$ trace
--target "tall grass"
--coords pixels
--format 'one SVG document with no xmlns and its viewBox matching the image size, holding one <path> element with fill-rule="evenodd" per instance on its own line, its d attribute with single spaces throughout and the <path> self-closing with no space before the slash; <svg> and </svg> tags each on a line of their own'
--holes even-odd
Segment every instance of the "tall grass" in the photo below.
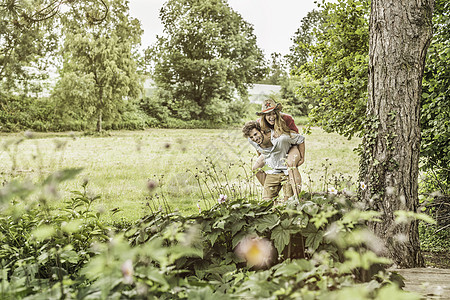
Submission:
<svg viewBox="0 0 450 300">
<path fill-rule="evenodd" d="M 81 134 L 29 134 L 0 134 L 0 183 L 19 177 L 36 181 L 56 170 L 73 167 L 83 167 L 83 171 L 77 179 L 62 184 L 52 204 L 57 210 L 61 205 L 61 198 L 70 197 L 70 191 L 81 189 L 83 182 L 88 181 L 88 193 L 101 195 L 97 205 L 99 210 L 107 211 L 106 218 L 134 220 L 155 209 L 175 209 L 187 214 L 197 211 L 199 205 L 206 208 L 211 201 L 215 201 L 218 195 L 208 192 L 208 186 L 213 190 L 234 197 L 247 197 L 261 191 L 261 187 L 250 174 L 252 162 L 255 158 L 255 152 L 237 128 L 228 130 L 218 129 L 153 129 L 142 131 L 115 131 L 102 136 L 85 136 Z M 340 177 L 348 180 L 353 183 L 356 179 L 358 167 L 358 158 L 353 150 L 360 141 L 356 139 L 350 141 L 336 134 L 328 134 L 317 128 L 313 128 L 312 133 L 306 136 L 306 161 L 300 168 L 303 180 L 303 190 L 321 191 L 333 185 L 333 179 Z M 154 183 L 149 191 L 149 181 Z"/>
</svg>

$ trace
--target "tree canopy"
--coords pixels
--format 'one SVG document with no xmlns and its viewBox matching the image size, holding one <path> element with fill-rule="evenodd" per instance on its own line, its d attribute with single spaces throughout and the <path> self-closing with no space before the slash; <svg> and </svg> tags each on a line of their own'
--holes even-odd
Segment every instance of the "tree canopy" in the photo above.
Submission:
<svg viewBox="0 0 450 300">
<path fill-rule="evenodd" d="M 152 49 L 151 53 L 154 64 L 153 77 L 157 86 L 169 92 L 171 100 L 164 103 L 170 108 L 172 116 L 186 120 L 193 119 L 227 121 L 239 115 L 246 102 L 234 101 L 235 96 L 239 95 L 245 99 L 247 95 L 247 87 L 253 82 L 262 77 L 265 71 L 263 54 L 256 44 L 256 38 L 253 32 L 253 26 L 248 23 L 223 0 L 168 0 L 161 9 L 160 16 L 164 29 L 164 34 L 158 37 L 158 41 Z"/>
</svg>

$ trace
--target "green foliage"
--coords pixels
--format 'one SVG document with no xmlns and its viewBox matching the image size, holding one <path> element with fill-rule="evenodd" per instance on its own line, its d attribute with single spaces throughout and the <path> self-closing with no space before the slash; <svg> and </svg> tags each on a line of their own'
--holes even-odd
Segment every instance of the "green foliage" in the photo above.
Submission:
<svg viewBox="0 0 450 300">
<path fill-rule="evenodd" d="M 54 106 L 51 101 L 45 99 L 39 100 L 32 97 L 7 95 L 1 92 L 0 93 L 0 131 L 13 132 L 30 129 L 37 131 L 47 131 L 55 129 L 50 123 L 50 121 L 54 116 Z"/>
<path fill-rule="evenodd" d="M 439 191 L 444 194 L 450 195 L 450 99 L 448 89 L 450 85 L 450 71 L 448 67 L 450 63 L 450 30 L 448 25 L 450 24 L 450 4 L 448 1 L 440 0 L 435 3 L 435 10 L 433 20 L 434 25 L 433 29 L 434 33 L 433 38 L 427 52 L 426 66 L 424 74 L 421 115 L 422 138 L 421 147 L 421 154 L 424 158 L 423 160 L 422 169 L 428 171 L 428 179 L 429 185 L 428 190 L 435 191 Z"/>
<path fill-rule="evenodd" d="M 424 222 L 419 222 L 419 228 L 420 242 L 421 250 L 425 251 L 440 252 L 446 252 L 450 251 L 450 231 L 436 225 L 431 225 Z"/>
<path fill-rule="evenodd" d="M 320 30 L 324 23 L 324 14 L 319 10 L 314 9 L 308 13 L 301 21 L 301 26 L 297 30 L 292 40 L 294 45 L 290 47 L 290 53 L 286 57 L 289 64 L 291 70 L 295 71 L 312 59 L 311 54 L 308 48 L 313 45 L 317 43 L 316 35 Z"/>
<path fill-rule="evenodd" d="M 43 70 L 47 67 L 46 60 L 56 47 L 57 36 L 53 30 L 51 20 L 42 20 L 39 24 L 34 20 L 39 16 L 32 16 L 35 9 L 42 1 L 36 0 L 28 1 L 21 0 L 17 1 L 2 1 L 0 8 L 0 87 L 1 91 L 13 91 L 22 95 L 26 95 L 30 92 L 39 91 L 39 87 L 35 83 L 35 79 L 41 79 L 46 76 L 37 72 L 32 72 L 32 70 Z"/>
<path fill-rule="evenodd" d="M 33 184 L 27 182 L 11 181 L 0 192 L 0 202 L 13 201 L 14 205 L 1 212 L 0 219 L 1 236 L 0 243 L 0 257 L 3 283 L 1 292 L 2 298 L 9 297 L 22 297 L 28 294 L 40 293 L 39 286 L 44 285 L 63 284 L 64 280 L 76 279 L 77 271 L 97 252 L 90 247 L 95 243 L 107 241 L 110 228 L 100 221 L 100 214 L 91 211 L 91 204 L 99 198 L 88 196 L 86 192 L 74 192 L 74 197 L 66 202 L 64 208 L 59 211 L 52 211 L 46 199 L 53 196 L 59 183 L 75 177 L 82 170 L 78 169 L 66 169 L 52 174 L 39 183 Z M 39 202 L 24 202 L 30 193 L 40 192 Z"/>
<path fill-rule="evenodd" d="M 153 78 L 158 88 L 164 90 L 167 94 L 158 94 L 163 99 L 157 100 L 166 104 L 170 111 L 170 116 L 184 120 L 209 120 L 219 123 L 229 123 L 240 118 L 245 106 L 245 101 L 238 101 L 234 98 L 236 93 L 246 100 L 248 85 L 262 76 L 264 60 L 262 52 L 257 46 L 252 26 L 246 22 L 223 0 L 210 0 L 206 1 L 192 0 L 168 0 L 161 10 L 160 16 L 164 29 L 164 35 L 158 37 L 157 43 L 148 53 L 154 63 Z"/>
<path fill-rule="evenodd" d="M 319 6 L 320 10 L 308 16 L 303 26 L 308 27 L 298 31 L 294 41 L 298 44 L 291 50 L 292 56 L 297 57 L 299 51 L 312 58 L 306 62 L 301 64 L 298 69 L 294 69 L 294 74 L 301 76 L 306 80 L 299 88 L 300 95 L 306 98 L 314 99 L 315 105 L 309 115 L 312 124 L 318 125 L 328 132 L 337 132 L 347 137 L 351 137 L 362 131 L 364 122 L 367 90 L 368 40 L 369 35 L 368 28 L 369 1 L 365 0 L 352 1 L 340 0 L 333 3 L 323 1 Z M 320 22 L 311 30 L 309 23 L 311 18 Z"/>
<path fill-rule="evenodd" d="M 133 299 L 143 297 L 150 299 L 191 299 L 199 297 L 237 298 L 285 298 L 332 299 L 349 298 L 376 299 L 384 297 L 419 299 L 416 295 L 403 292 L 392 281 L 390 273 L 383 270 L 382 265 L 389 262 L 373 254 L 379 246 L 362 224 L 373 219 L 376 213 L 359 211 L 350 205 L 355 200 L 343 197 L 303 194 L 302 203 L 291 202 L 275 207 L 272 202 L 253 203 L 240 199 L 218 203 L 204 212 L 189 216 L 156 212 L 144 217 L 122 232 L 122 224 L 115 230 L 99 221 L 100 213 L 91 209 L 97 198 L 88 196 L 84 182 L 84 191 L 76 192 L 63 211 L 53 212 L 45 203 L 45 194 L 41 197 L 40 208 L 30 206 L 16 214 L 9 215 L 8 211 L 1 212 L 0 225 L 2 229 L 0 277 L 2 281 L 1 297 L 37 299 L 47 298 L 106 299 Z M 277 250 L 270 264 L 261 269 L 248 265 L 236 249 L 247 237 L 266 237 Z M 80 169 L 68 169 L 51 175 L 35 186 L 36 191 L 42 187 L 55 185 L 76 175 Z M 8 188 L 0 191 L 10 199 L 17 198 L 19 189 Z M 17 205 L 9 208 L 13 211 L 19 209 Z"/>
</svg>

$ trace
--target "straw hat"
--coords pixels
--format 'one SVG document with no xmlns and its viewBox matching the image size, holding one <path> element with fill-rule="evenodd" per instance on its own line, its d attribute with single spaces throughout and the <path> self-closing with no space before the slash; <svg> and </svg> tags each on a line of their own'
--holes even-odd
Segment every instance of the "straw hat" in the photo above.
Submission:
<svg viewBox="0 0 450 300">
<path fill-rule="evenodd" d="M 260 112 L 256 112 L 257 115 L 259 116 L 270 112 L 274 110 L 280 110 L 282 109 L 282 105 L 279 103 L 274 103 L 276 102 L 272 99 L 267 99 L 262 103 L 262 107 Z"/>
</svg>

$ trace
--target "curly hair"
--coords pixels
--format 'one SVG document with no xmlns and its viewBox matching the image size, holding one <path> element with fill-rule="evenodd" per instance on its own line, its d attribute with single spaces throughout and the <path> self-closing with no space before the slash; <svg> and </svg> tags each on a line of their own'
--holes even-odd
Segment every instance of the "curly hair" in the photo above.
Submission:
<svg viewBox="0 0 450 300">
<path fill-rule="evenodd" d="M 276 113 L 275 125 L 270 125 L 267 121 L 265 117 L 266 114 L 262 115 L 261 120 L 261 128 L 263 132 L 266 132 L 271 130 L 271 129 L 275 131 L 278 135 L 285 134 L 290 135 L 291 131 L 284 120 L 281 115 L 281 112 L 277 109 L 273 111 Z"/>
<path fill-rule="evenodd" d="M 244 137 L 248 138 L 250 135 L 250 133 L 253 129 L 257 129 L 259 131 L 261 131 L 261 127 L 260 124 L 256 121 L 247 121 L 242 129 L 242 130 Z"/>
</svg>

